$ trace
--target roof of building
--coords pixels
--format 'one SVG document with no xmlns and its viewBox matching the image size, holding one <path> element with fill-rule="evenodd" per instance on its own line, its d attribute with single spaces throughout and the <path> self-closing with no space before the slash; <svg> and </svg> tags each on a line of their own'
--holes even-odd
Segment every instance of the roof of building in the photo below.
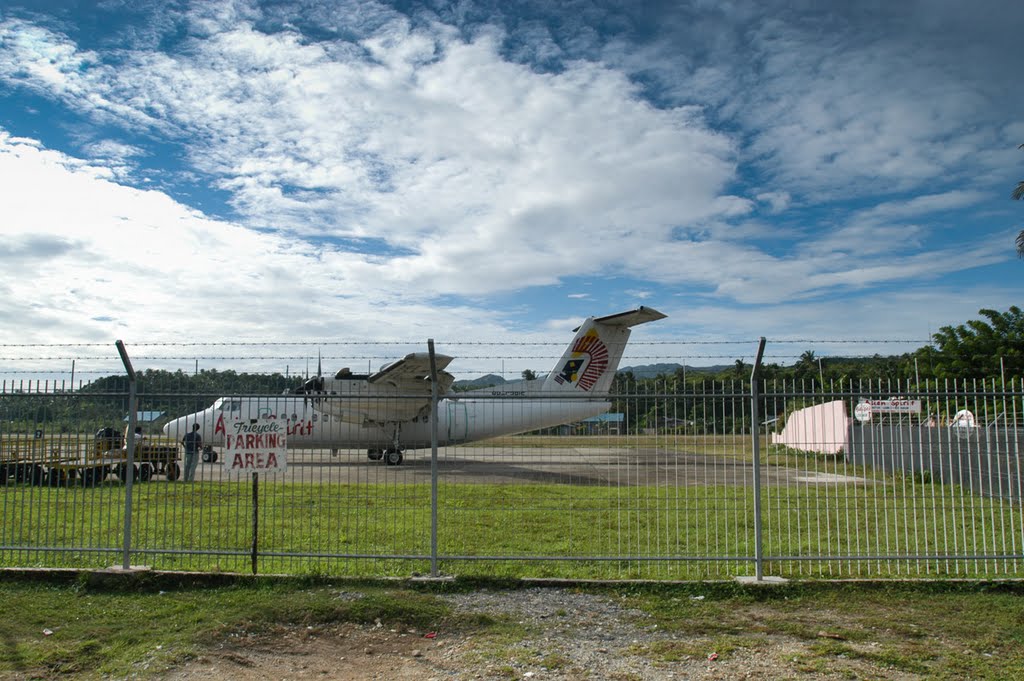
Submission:
<svg viewBox="0 0 1024 681">
<path fill-rule="evenodd" d="M 624 420 L 624 413 L 605 413 L 582 420 L 585 423 L 622 423 Z"/>
<path fill-rule="evenodd" d="M 165 415 L 166 412 L 160 411 L 136 411 L 136 419 L 138 423 L 150 423 L 157 420 Z M 124 418 L 124 422 L 128 422 L 130 417 L 126 415 Z"/>
</svg>

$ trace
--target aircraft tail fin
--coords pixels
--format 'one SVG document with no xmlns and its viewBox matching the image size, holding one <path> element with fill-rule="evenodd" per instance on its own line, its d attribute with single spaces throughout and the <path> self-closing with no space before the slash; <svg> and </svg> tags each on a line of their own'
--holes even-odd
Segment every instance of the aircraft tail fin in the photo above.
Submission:
<svg viewBox="0 0 1024 681">
<path fill-rule="evenodd" d="M 576 335 L 554 368 L 548 375 L 543 386 L 543 392 L 559 392 L 572 391 L 599 395 L 608 393 L 633 326 L 665 318 L 665 315 L 652 308 L 642 306 L 634 310 L 598 318 L 590 317 L 576 330 Z"/>
</svg>

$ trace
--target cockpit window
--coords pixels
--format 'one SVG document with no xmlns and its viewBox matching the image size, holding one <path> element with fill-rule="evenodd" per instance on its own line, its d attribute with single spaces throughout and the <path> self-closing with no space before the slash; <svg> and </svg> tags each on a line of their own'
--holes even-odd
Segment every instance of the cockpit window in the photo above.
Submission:
<svg viewBox="0 0 1024 681">
<path fill-rule="evenodd" d="M 215 411 L 230 412 L 241 411 L 241 400 L 236 400 L 221 398 L 215 402 L 214 407 Z"/>
</svg>

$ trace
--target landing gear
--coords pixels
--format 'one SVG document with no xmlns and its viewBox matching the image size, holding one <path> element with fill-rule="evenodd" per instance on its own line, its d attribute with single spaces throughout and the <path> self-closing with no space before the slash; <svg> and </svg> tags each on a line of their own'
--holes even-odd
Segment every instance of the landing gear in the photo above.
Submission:
<svg viewBox="0 0 1024 681">
<path fill-rule="evenodd" d="M 401 449 L 397 447 L 389 447 L 385 450 L 377 449 L 369 449 L 367 453 L 368 459 L 372 461 L 379 461 L 383 460 L 386 465 L 392 466 L 396 466 L 401 464 L 403 460 L 403 453 Z"/>
<path fill-rule="evenodd" d="M 383 460 L 386 465 L 391 466 L 396 466 L 401 464 L 403 460 L 403 451 L 399 445 L 401 424 L 395 422 L 393 436 L 393 444 L 385 448 L 371 448 L 367 450 L 367 456 L 370 461 L 379 461 Z"/>
<path fill-rule="evenodd" d="M 205 463 L 215 463 L 218 459 L 218 455 L 216 451 L 210 446 L 208 445 L 203 448 L 201 456 L 201 460 Z"/>
</svg>

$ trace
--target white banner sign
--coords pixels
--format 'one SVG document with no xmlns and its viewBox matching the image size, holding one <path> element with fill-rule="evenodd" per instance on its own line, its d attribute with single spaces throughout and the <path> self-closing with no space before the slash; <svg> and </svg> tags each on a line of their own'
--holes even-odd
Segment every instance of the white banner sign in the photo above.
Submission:
<svg viewBox="0 0 1024 681">
<path fill-rule="evenodd" d="M 873 400 L 869 399 L 865 401 L 873 412 L 880 413 L 919 413 L 923 410 L 921 400 L 901 399 L 890 398 L 886 399 Z"/>
<path fill-rule="evenodd" d="M 860 401 L 855 408 L 855 417 L 861 421 L 870 421 L 872 413 L 918 414 L 922 412 L 922 400 L 888 398 L 890 399 L 869 399 Z"/>
<path fill-rule="evenodd" d="M 227 421 L 225 431 L 224 464 L 226 472 L 230 474 L 256 473 L 273 473 L 284 472 L 287 467 L 287 446 L 286 427 L 276 420 L 261 418 L 249 420 Z"/>
</svg>

